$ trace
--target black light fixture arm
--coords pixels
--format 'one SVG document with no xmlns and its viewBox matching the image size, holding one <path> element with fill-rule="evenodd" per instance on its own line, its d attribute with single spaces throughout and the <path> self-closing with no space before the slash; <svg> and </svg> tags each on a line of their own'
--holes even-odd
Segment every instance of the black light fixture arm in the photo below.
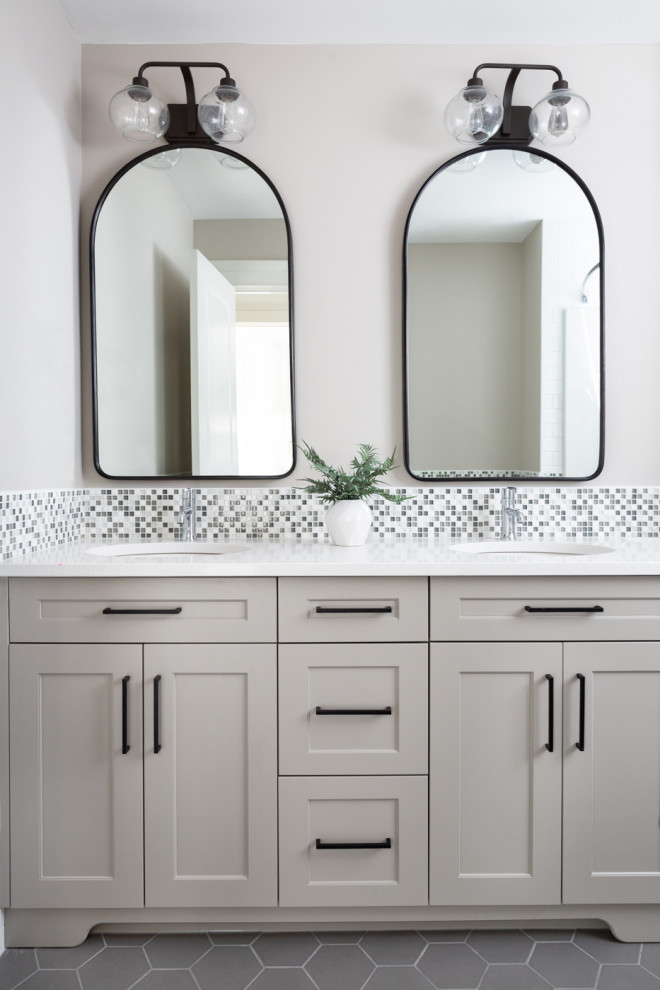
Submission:
<svg viewBox="0 0 660 990">
<path fill-rule="evenodd" d="M 532 139 L 528 123 L 531 107 L 513 105 L 513 91 L 520 72 L 527 69 L 550 71 L 556 74 L 557 80 L 553 85 L 553 89 L 569 88 L 559 68 L 550 64 L 510 63 L 482 63 L 476 67 L 468 85 L 483 86 L 479 73 L 484 69 L 509 69 L 502 100 L 503 119 L 500 131 L 487 143 L 497 143 L 502 141 L 513 142 L 528 146 Z"/>
</svg>

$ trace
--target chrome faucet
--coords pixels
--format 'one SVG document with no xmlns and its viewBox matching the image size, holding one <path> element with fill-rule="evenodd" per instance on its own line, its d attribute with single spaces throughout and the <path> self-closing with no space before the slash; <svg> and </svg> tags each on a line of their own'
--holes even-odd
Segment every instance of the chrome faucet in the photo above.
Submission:
<svg viewBox="0 0 660 990">
<path fill-rule="evenodd" d="M 500 540 L 517 540 L 517 525 L 525 524 L 525 518 L 521 511 L 515 507 L 516 491 L 516 487 L 507 487 L 501 490 L 501 529 Z"/>
<path fill-rule="evenodd" d="M 196 533 L 195 490 L 191 488 L 182 489 L 182 501 L 180 510 L 177 516 L 177 522 L 181 529 L 180 538 L 185 541 L 194 541 L 196 538 Z"/>
</svg>

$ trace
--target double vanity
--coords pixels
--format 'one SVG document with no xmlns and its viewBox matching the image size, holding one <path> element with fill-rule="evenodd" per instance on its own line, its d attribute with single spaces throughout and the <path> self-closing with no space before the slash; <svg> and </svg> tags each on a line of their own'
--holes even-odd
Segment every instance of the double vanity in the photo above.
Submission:
<svg viewBox="0 0 660 990">
<path fill-rule="evenodd" d="M 9 679 L 9 704 L 0 711 L 2 777 L 1 859 L 7 945 L 76 944 L 96 925 L 155 930 L 462 926 L 604 922 L 623 940 L 660 941 L 660 543 L 506 545 L 400 541 L 350 549 L 309 543 L 70 545 L 6 563 L 0 573 L 3 678 Z"/>
</svg>

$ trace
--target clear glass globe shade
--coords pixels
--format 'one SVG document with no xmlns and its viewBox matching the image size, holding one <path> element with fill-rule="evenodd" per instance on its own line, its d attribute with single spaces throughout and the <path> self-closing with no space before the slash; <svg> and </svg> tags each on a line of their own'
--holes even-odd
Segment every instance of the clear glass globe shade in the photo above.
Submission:
<svg viewBox="0 0 660 990">
<path fill-rule="evenodd" d="M 239 143 L 255 129 L 256 117 L 254 108 L 248 99 L 234 86 L 221 85 L 216 87 L 199 101 L 198 110 L 199 124 L 215 143 Z"/>
<path fill-rule="evenodd" d="M 166 170 L 175 167 L 180 161 L 182 157 L 182 148 L 172 148 L 163 151 L 158 154 L 145 159 L 141 164 L 145 167 L 156 170 Z"/>
<path fill-rule="evenodd" d="M 162 137 L 169 125 L 170 114 L 167 105 L 147 87 L 133 83 L 114 95 L 109 106 L 109 114 L 112 122 L 125 139 L 144 144 L 151 143 Z"/>
<path fill-rule="evenodd" d="M 561 147 L 571 145 L 588 126 L 590 119 L 590 109 L 584 98 L 569 89 L 557 89 L 547 94 L 531 111 L 529 125 L 531 133 L 542 144 L 547 147 Z"/>
<path fill-rule="evenodd" d="M 466 86 L 446 106 L 444 118 L 446 127 L 459 143 L 472 146 L 482 144 L 491 138 L 501 126 L 503 115 L 503 109 L 499 97 L 482 86 Z"/>
<path fill-rule="evenodd" d="M 532 151 L 514 150 L 512 156 L 515 163 L 522 169 L 529 172 L 538 173 L 550 171 L 554 168 L 554 163 L 548 159 L 537 154 Z"/>
<path fill-rule="evenodd" d="M 466 173 L 474 171 L 486 158 L 487 152 L 484 151 L 477 154 L 472 154 L 465 158 L 463 158 L 448 167 L 448 171 L 459 173 Z"/>
</svg>

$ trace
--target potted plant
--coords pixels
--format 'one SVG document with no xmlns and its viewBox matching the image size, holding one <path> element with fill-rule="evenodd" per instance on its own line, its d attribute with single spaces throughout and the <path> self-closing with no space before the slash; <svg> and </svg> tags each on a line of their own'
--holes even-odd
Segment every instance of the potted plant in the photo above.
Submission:
<svg viewBox="0 0 660 990">
<path fill-rule="evenodd" d="M 346 471 L 341 467 L 335 468 L 326 464 L 312 447 L 303 442 L 300 448 L 313 467 L 320 473 L 321 477 L 302 479 L 308 483 L 302 490 L 317 497 L 330 507 L 325 511 L 325 522 L 333 542 L 340 546 L 358 546 L 364 544 L 371 525 L 371 510 L 364 500 L 375 494 L 394 503 L 402 503 L 408 496 L 382 491 L 380 477 L 395 467 L 394 463 L 395 449 L 390 457 L 380 462 L 378 452 L 371 444 L 360 444 L 357 453 L 350 462 L 350 470 Z"/>
</svg>

